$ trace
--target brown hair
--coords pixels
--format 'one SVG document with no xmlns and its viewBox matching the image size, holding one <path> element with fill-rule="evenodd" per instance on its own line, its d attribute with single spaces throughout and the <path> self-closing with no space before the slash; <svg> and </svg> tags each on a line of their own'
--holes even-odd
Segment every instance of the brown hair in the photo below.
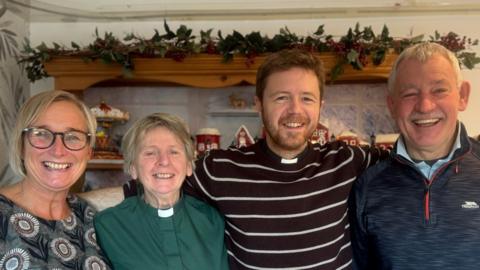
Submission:
<svg viewBox="0 0 480 270">
<path fill-rule="evenodd" d="M 263 101 L 263 94 L 266 87 L 268 77 L 274 73 L 288 70 L 295 67 L 314 72 L 318 80 L 320 96 L 320 102 L 323 98 L 323 90 L 325 86 L 325 74 L 322 62 L 316 57 L 308 51 L 297 49 L 287 49 L 272 54 L 268 56 L 258 69 L 256 79 L 256 95 L 260 101 Z"/>
</svg>

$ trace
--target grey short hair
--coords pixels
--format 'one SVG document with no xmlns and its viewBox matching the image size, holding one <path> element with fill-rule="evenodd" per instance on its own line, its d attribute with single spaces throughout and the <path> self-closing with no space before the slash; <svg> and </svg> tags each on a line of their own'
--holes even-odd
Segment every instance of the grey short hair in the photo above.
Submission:
<svg viewBox="0 0 480 270">
<path fill-rule="evenodd" d="M 397 75 L 397 70 L 400 64 L 406 59 L 414 59 L 419 61 L 423 63 L 430 59 L 433 55 L 438 55 L 442 56 L 449 61 L 453 68 L 454 69 L 457 85 L 460 85 L 463 80 L 462 74 L 461 74 L 459 62 L 455 54 L 443 46 L 437 43 L 429 42 L 423 42 L 407 48 L 399 55 L 394 64 L 391 70 L 388 81 L 388 88 L 389 94 L 393 93 L 396 81 Z"/>
<path fill-rule="evenodd" d="M 187 127 L 184 121 L 179 117 L 165 113 L 154 113 L 143 118 L 135 122 L 128 130 L 123 137 L 121 148 L 124 159 L 124 171 L 131 176 L 131 167 L 134 163 L 144 137 L 148 131 L 158 127 L 164 127 L 170 131 L 184 144 L 184 148 L 187 159 L 192 165 L 193 169 L 194 151 L 194 145 Z"/>
<path fill-rule="evenodd" d="M 23 105 L 20 110 L 17 117 L 15 126 L 12 133 L 12 138 L 10 148 L 9 162 L 12 169 L 17 175 L 23 177 L 27 174 L 22 155 L 24 151 L 23 129 L 29 127 L 33 122 L 37 120 L 40 115 L 54 102 L 65 101 L 70 102 L 78 107 L 83 113 L 88 131 L 91 135 L 90 140 L 90 147 L 94 148 L 96 129 L 97 125 L 95 117 L 91 114 L 90 109 L 79 99 L 74 94 L 64 91 L 50 91 L 42 92 L 29 98 Z"/>
</svg>

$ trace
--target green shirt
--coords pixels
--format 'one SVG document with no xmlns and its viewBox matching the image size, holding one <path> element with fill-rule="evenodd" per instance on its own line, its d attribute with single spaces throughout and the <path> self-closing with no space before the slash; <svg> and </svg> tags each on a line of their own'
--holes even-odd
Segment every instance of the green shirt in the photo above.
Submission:
<svg viewBox="0 0 480 270">
<path fill-rule="evenodd" d="M 174 205 L 174 214 L 169 217 L 159 217 L 157 209 L 150 206 L 139 196 L 128 198 L 118 205 L 100 212 L 94 220 L 98 242 L 112 263 L 114 269 L 178 269 L 205 270 L 228 269 L 227 257 L 224 242 L 224 220 L 215 209 L 205 203 L 186 195 L 182 195 L 181 199 Z"/>
</svg>

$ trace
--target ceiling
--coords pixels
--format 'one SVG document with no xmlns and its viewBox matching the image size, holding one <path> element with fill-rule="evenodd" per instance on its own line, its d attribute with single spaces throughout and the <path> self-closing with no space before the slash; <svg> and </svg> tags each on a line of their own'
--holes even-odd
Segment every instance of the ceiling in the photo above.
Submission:
<svg viewBox="0 0 480 270">
<path fill-rule="evenodd" d="M 385 16 L 439 14 L 480 14 L 480 1 L 476 0 L 366 0 L 359 1 L 351 0 L 338 0 L 334 1 L 324 0 L 210 0 L 75 0 L 0 0 L 0 4 L 2 3 L 12 10 L 27 12 L 30 21 L 34 22 L 55 21 L 99 21 L 158 20 L 159 17 L 173 19 L 248 19 L 295 18 L 350 17 Z"/>
</svg>

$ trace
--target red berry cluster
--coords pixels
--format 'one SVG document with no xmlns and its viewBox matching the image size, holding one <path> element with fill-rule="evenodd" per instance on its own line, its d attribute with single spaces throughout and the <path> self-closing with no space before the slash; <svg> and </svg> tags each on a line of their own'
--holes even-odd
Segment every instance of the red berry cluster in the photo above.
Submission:
<svg viewBox="0 0 480 270">
<path fill-rule="evenodd" d="M 337 42 L 332 39 L 328 39 L 326 43 L 330 50 L 334 52 L 342 58 L 346 59 L 347 55 L 353 50 L 357 52 L 358 54 L 358 61 L 364 66 L 368 64 L 367 52 L 360 42 L 356 41 L 348 42 L 348 43 L 341 41 Z"/>
<path fill-rule="evenodd" d="M 442 45 L 451 51 L 455 53 L 460 51 L 465 50 L 466 46 L 464 45 L 468 42 L 465 36 L 462 38 L 456 34 L 452 32 L 451 32 L 446 35 L 441 37 L 438 43 Z M 469 38 L 468 43 L 471 43 L 471 40 Z"/>
<path fill-rule="evenodd" d="M 205 52 L 208 54 L 216 54 L 218 53 L 216 45 L 214 41 L 210 40 L 207 44 L 205 48 Z"/>
<path fill-rule="evenodd" d="M 178 50 L 170 50 L 166 52 L 165 57 L 167 58 L 171 58 L 175 61 L 177 62 L 181 62 L 185 59 L 187 55 L 186 52 Z"/>
<path fill-rule="evenodd" d="M 248 51 L 245 55 L 246 58 L 245 61 L 246 66 L 248 67 L 252 66 L 255 62 L 255 59 L 258 55 L 256 51 L 252 50 L 253 51 Z"/>
<path fill-rule="evenodd" d="M 104 39 L 97 37 L 94 42 L 91 46 L 96 49 L 98 50 L 101 49 L 111 49 L 116 48 L 118 49 L 124 47 L 126 46 L 119 41 L 119 40 L 112 37 L 107 37 Z"/>
<path fill-rule="evenodd" d="M 343 57 L 347 54 L 346 51 L 346 47 L 344 43 L 342 42 L 336 42 L 332 39 L 330 39 L 326 42 L 329 49 L 330 47 L 330 50 L 342 56 Z"/>
</svg>

